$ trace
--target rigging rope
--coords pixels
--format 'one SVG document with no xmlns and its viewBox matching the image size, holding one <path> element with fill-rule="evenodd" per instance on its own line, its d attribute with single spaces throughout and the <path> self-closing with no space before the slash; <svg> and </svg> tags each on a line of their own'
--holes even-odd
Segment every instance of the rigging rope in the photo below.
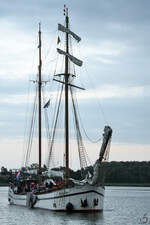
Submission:
<svg viewBox="0 0 150 225">
<path fill-rule="evenodd" d="M 74 116 L 75 124 L 76 132 L 78 147 L 79 157 L 80 163 L 80 167 L 83 168 L 87 167 L 87 163 L 86 156 L 87 158 L 90 163 L 91 165 L 91 163 L 88 157 L 85 147 L 83 143 L 82 136 L 80 130 L 79 123 L 77 115 L 76 107 L 75 104 L 74 97 L 71 85 L 70 88 L 70 89 L 72 101 L 73 106 Z"/>
<path fill-rule="evenodd" d="M 49 121 L 48 114 L 47 110 L 48 112 L 47 108 L 48 107 L 44 108 L 45 120 L 46 133 L 47 137 L 47 142 L 49 140 L 50 136 L 50 132 Z M 44 88 L 42 86 L 42 91 L 43 101 L 43 105 L 47 104 L 46 103 L 45 98 Z M 48 106 L 49 108 L 50 106 L 51 105 Z M 51 102 L 49 103 L 51 104 Z"/>
<path fill-rule="evenodd" d="M 27 101 L 28 103 L 26 108 L 26 112 L 25 115 L 26 113 L 25 120 L 25 124 L 24 135 L 23 150 L 22 162 L 21 166 L 24 166 L 25 162 L 26 148 L 26 144 L 27 140 L 26 139 L 27 128 L 28 122 L 27 124 L 28 119 L 29 109 L 29 98 L 30 90 L 30 86 L 28 83 L 28 90 Z"/>
<path fill-rule="evenodd" d="M 79 110 L 78 103 L 76 99 L 76 104 L 79 117 L 81 124 L 81 126 L 85 135 L 89 141 L 93 143 L 97 143 L 101 141 L 103 139 L 100 137 L 96 140 L 91 139 L 88 135 L 84 127 L 82 122 L 81 117 Z M 70 37 L 70 44 L 72 52 L 73 54 L 73 49 L 71 39 Z M 101 111 L 105 120 L 106 121 L 104 113 L 102 109 L 102 108 L 101 106 Z M 73 63 L 74 69 L 73 67 L 74 71 L 74 73 L 76 76 L 75 67 Z M 79 43 L 78 44 L 79 46 Z"/>
<path fill-rule="evenodd" d="M 33 108 L 33 111 L 31 119 L 31 124 L 28 137 L 29 137 L 28 140 L 26 153 L 25 160 L 24 165 L 25 163 L 25 168 L 28 164 L 29 160 L 31 152 L 31 151 L 33 140 L 34 131 L 36 118 L 37 106 L 37 98 L 38 94 L 37 96 L 38 91 L 37 90 L 38 90 L 36 86 L 36 92 Z"/>
<path fill-rule="evenodd" d="M 58 105 L 58 109 L 57 110 L 55 122 L 52 135 L 51 139 L 49 139 L 49 145 L 50 147 L 48 155 L 47 166 L 49 169 L 51 160 L 52 153 L 54 142 L 55 135 L 56 131 L 57 124 L 59 113 L 61 102 L 63 90 L 63 85 L 61 85 L 61 89 Z"/>
<path fill-rule="evenodd" d="M 22 164 L 20 165 L 24 166 L 25 162 L 26 155 L 27 151 L 26 147 L 27 145 L 27 140 L 26 136 L 27 130 L 28 121 L 27 123 L 28 119 L 29 109 L 29 104 L 28 104 L 26 108 L 25 124 L 24 135 L 23 150 Z M 31 73 L 29 76 L 29 80 L 32 80 L 31 74 L 35 74 L 34 73 L 34 71 L 33 71 L 35 59 L 37 48 L 37 36 L 34 41 L 33 55 L 32 58 L 31 66 L 30 71 L 31 69 Z M 30 85 L 28 85 L 27 98 L 27 102 L 29 103 L 30 101 L 30 95 L 28 94 L 31 94 Z M 30 83 L 29 81 L 28 83 Z"/>
<path fill-rule="evenodd" d="M 79 117 L 82 129 L 83 129 L 85 135 L 89 141 L 93 143 L 97 143 L 101 141 L 103 139 L 100 137 L 96 140 L 92 140 L 88 135 L 84 127 L 82 122 L 80 113 L 77 100 L 76 101 L 76 105 Z"/>
<path fill-rule="evenodd" d="M 111 122 L 108 123 L 108 120 L 105 113 L 104 112 L 100 99 L 98 97 L 94 91 L 93 94 L 95 97 L 97 101 L 97 103 L 102 115 L 105 122 L 105 124 L 111 124 L 109 123 Z M 90 83 L 91 86 L 93 90 L 95 89 L 93 81 L 93 79 L 91 79 L 91 77 L 88 72 L 86 65 L 86 59 L 83 65 L 83 69 L 84 67 L 85 72 L 87 75 L 89 79 Z M 80 56 L 82 58 L 84 58 L 81 53 L 80 48 L 80 41 L 78 44 L 79 46 L 79 50 L 78 48 Z"/>
<path fill-rule="evenodd" d="M 106 124 L 109 124 L 105 114 L 101 103 L 99 98 L 97 96 L 95 92 L 94 93 L 94 94 L 97 100 L 98 105 L 103 116 L 104 120 Z M 93 82 L 90 77 L 88 72 L 87 71 L 86 64 L 84 64 L 84 67 L 87 74 L 90 80 L 91 85 L 92 83 L 93 91 L 95 89 L 93 83 Z"/>
</svg>

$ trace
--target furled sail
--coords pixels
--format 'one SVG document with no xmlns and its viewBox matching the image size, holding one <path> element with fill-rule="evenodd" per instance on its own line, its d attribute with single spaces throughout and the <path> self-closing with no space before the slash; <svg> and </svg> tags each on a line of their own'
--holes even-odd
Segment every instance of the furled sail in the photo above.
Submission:
<svg viewBox="0 0 150 225">
<path fill-rule="evenodd" d="M 112 134 L 112 130 L 110 126 L 105 126 L 104 129 L 103 137 L 103 141 L 100 152 L 99 157 L 100 163 L 104 157 L 105 152 L 110 139 L 111 139 Z"/>
<path fill-rule="evenodd" d="M 107 147 L 109 144 L 111 140 L 112 132 L 112 130 L 110 126 L 106 126 L 104 127 L 103 142 L 100 150 L 99 159 L 95 162 L 94 166 L 94 170 L 92 179 L 89 179 L 88 182 L 90 185 L 102 184 L 103 182 L 103 167 L 101 163 L 104 157 L 106 150 L 107 152 Z"/>
<path fill-rule="evenodd" d="M 83 66 L 82 65 L 83 62 L 75 57 L 71 55 L 68 53 L 67 53 L 64 51 L 58 48 L 57 49 L 58 53 L 61 54 L 62 54 L 69 57 L 70 60 L 74 63 L 79 66 Z"/>
<path fill-rule="evenodd" d="M 69 29 L 64 26 L 60 24 L 58 24 L 58 30 L 59 30 L 63 32 L 65 32 L 73 36 L 78 42 L 81 41 L 81 38 Z"/>
</svg>

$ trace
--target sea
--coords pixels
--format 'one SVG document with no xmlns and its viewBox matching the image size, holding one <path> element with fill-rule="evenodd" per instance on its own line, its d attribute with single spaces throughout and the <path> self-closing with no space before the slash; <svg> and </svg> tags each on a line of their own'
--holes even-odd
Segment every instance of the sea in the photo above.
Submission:
<svg viewBox="0 0 150 225">
<path fill-rule="evenodd" d="M 0 225 L 127 225 L 150 224 L 150 187 L 114 187 L 106 187 L 105 191 L 104 210 L 102 213 L 87 214 L 75 213 L 71 214 L 61 213 L 55 213 L 47 210 L 37 209 L 29 209 L 25 207 L 16 206 L 8 204 L 8 196 L 7 198 L 8 187 L 0 187 Z"/>
</svg>

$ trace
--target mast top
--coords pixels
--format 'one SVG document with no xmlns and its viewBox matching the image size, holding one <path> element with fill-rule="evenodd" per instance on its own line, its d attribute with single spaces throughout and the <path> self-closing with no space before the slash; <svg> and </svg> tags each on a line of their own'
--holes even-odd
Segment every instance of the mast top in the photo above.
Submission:
<svg viewBox="0 0 150 225">
<path fill-rule="evenodd" d="M 39 22 L 39 32 L 41 32 L 41 22 Z"/>
<path fill-rule="evenodd" d="M 64 5 L 64 10 L 63 10 L 64 12 L 64 16 L 68 17 L 68 7 L 67 9 L 66 5 Z"/>
</svg>

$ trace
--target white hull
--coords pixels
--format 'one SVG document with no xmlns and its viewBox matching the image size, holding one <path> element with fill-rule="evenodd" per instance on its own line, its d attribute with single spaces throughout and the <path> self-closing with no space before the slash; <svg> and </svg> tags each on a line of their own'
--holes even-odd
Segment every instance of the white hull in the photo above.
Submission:
<svg viewBox="0 0 150 225">
<path fill-rule="evenodd" d="M 74 207 L 69 211 L 78 212 L 98 212 L 103 210 L 103 208 L 104 188 L 87 185 L 83 185 L 85 186 L 78 186 L 71 188 L 63 189 L 55 191 L 49 193 L 37 194 L 37 200 L 34 206 L 35 208 L 39 208 L 51 210 L 56 211 L 67 211 L 66 207 L 69 202 Z M 24 206 L 27 206 L 27 195 L 18 194 L 14 194 L 13 190 L 9 187 L 8 195 L 8 199 L 11 205 L 12 204 Z"/>
</svg>

